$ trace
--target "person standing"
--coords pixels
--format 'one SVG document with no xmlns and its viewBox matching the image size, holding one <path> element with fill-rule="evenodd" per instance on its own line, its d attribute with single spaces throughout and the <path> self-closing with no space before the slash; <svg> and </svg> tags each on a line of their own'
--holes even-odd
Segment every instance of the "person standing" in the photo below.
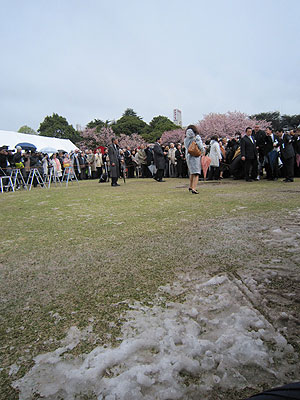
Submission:
<svg viewBox="0 0 300 400">
<path fill-rule="evenodd" d="M 295 162 L 294 167 L 295 165 L 294 172 L 295 176 L 299 177 L 300 175 L 300 130 L 298 129 L 297 129 L 294 135 L 293 139 L 293 143 L 295 154 Z"/>
<path fill-rule="evenodd" d="M 71 158 L 72 160 L 73 167 L 75 175 L 76 175 L 77 179 L 80 179 L 81 174 L 81 170 L 79 158 L 79 151 L 80 150 L 76 149 Z"/>
<path fill-rule="evenodd" d="M 177 177 L 183 178 L 183 160 L 185 157 L 184 153 L 182 150 L 181 144 L 179 143 L 177 144 L 177 148 L 175 154 L 175 155 L 177 166 Z"/>
<path fill-rule="evenodd" d="M 266 172 L 266 179 L 271 180 L 277 180 L 278 176 L 278 149 L 277 151 L 276 147 L 278 144 L 278 139 L 272 131 L 271 127 L 267 127 L 266 130 L 266 134 L 264 146 L 264 153 L 265 155 L 264 164 Z"/>
<path fill-rule="evenodd" d="M 147 159 L 147 172 L 146 177 L 148 178 L 152 178 L 154 173 L 154 161 L 153 150 L 152 148 L 148 143 L 145 148 L 145 151 Z"/>
<path fill-rule="evenodd" d="M 257 171 L 258 167 L 257 158 L 257 152 L 255 140 L 252 136 L 252 129 L 247 126 L 245 135 L 242 138 L 240 143 L 241 153 L 241 159 L 244 163 L 245 179 L 248 183 L 257 178 Z"/>
<path fill-rule="evenodd" d="M 194 125 L 189 125 L 185 131 L 186 136 L 184 140 L 184 144 L 186 151 L 186 160 L 188 168 L 190 175 L 190 183 L 189 190 L 194 194 L 199 194 L 196 189 L 199 178 L 201 171 L 200 156 L 196 157 L 191 155 L 188 151 L 189 147 L 193 142 L 195 142 L 203 154 L 205 150 L 200 136 L 197 127 Z"/>
<path fill-rule="evenodd" d="M 175 153 L 176 155 L 176 149 L 174 143 L 170 143 L 170 147 L 168 152 L 169 166 L 169 175 L 171 178 L 175 178 L 177 175 L 176 162 L 176 158 Z"/>
<path fill-rule="evenodd" d="M 139 149 L 138 150 L 137 155 L 138 161 L 141 167 L 142 178 L 146 178 L 148 176 L 147 157 L 144 144 L 141 144 Z"/>
<path fill-rule="evenodd" d="M 266 136 L 266 132 L 260 129 L 259 125 L 255 125 L 254 129 L 252 132 L 252 137 L 254 138 L 258 151 L 258 177 L 262 177 L 263 176 L 264 156 L 264 145 Z"/>
<path fill-rule="evenodd" d="M 62 176 L 62 167 L 60 161 L 57 157 L 56 153 L 53 153 L 53 154 L 50 159 L 50 164 L 52 165 L 53 169 L 53 173 L 54 177 L 59 178 L 59 180 Z"/>
<path fill-rule="evenodd" d="M 127 177 L 130 178 L 134 178 L 134 163 L 132 157 L 132 152 L 130 146 L 127 146 L 127 148 L 124 148 L 123 153 L 125 163 L 125 167 L 127 170 Z"/>
<path fill-rule="evenodd" d="M 84 152 L 81 151 L 78 158 L 79 160 L 80 167 L 81 173 L 79 179 L 84 180 L 82 179 L 86 179 L 87 174 L 86 173 L 86 157 L 84 153 Z"/>
<path fill-rule="evenodd" d="M 154 179 L 159 182 L 165 182 L 163 179 L 164 172 L 165 166 L 165 157 L 167 154 L 167 152 L 164 152 L 162 147 L 161 145 L 162 141 L 161 138 L 157 138 L 153 150 L 154 163 L 157 169 Z"/>
<path fill-rule="evenodd" d="M 45 154 L 42 159 L 43 176 L 44 182 L 47 179 L 49 170 L 49 158 L 48 154 Z"/>
<path fill-rule="evenodd" d="M 100 150 L 99 149 L 96 151 L 95 158 L 95 162 L 97 173 L 97 179 L 101 179 L 100 178 L 102 174 L 102 169 L 103 165 L 102 154 Z"/>
<path fill-rule="evenodd" d="M 95 156 L 92 150 L 90 149 L 88 152 L 86 159 L 87 159 L 88 169 L 88 177 L 92 179 L 95 177 L 96 169 L 95 160 Z"/>
<path fill-rule="evenodd" d="M 8 161 L 7 158 L 7 151 L 5 147 L 1 147 L 0 150 L 0 176 L 6 176 L 7 174 Z"/>
<path fill-rule="evenodd" d="M 108 151 L 108 155 L 110 163 L 110 170 L 111 186 L 115 187 L 117 186 L 121 186 L 117 183 L 120 175 L 120 155 L 118 143 L 118 139 L 117 138 L 113 138 L 112 140 L 112 144 L 109 146 Z"/>
<path fill-rule="evenodd" d="M 287 182 L 293 182 L 294 180 L 294 160 L 295 154 L 291 136 L 287 133 L 284 133 L 282 129 L 280 129 L 278 134 L 280 139 L 279 141 L 280 151 L 280 157 L 282 161 L 284 169 L 285 179 L 282 181 Z"/>
<path fill-rule="evenodd" d="M 170 165 L 168 155 L 169 151 L 169 147 L 167 144 L 166 146 L 162 146 L 163 151 L 165 155 L 164 158 L 165 156 L 165 162 L 164 173 L 163 175 L 166 179 L 166 177 L 170 177 L 169 168 L 169 163 Z"/>
<path fill-rule="evenodd" d="M 219 144 L 217 135 L 215 135 L 211 137 L 209 156 L 211 160 L 211 161 L 209 169 L 209 176 L 208 180 L 218 180 L 220 177 L 220 162 L 222 159 L 222 155 Z"/>
</svg>

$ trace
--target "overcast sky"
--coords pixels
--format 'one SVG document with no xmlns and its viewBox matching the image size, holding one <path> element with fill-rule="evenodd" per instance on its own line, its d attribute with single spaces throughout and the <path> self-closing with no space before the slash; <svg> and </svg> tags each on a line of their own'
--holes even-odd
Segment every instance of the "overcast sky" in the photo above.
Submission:
<svg viewBox="0 0 300 400">
<path fill-rule="evenodd" d="M 36 130 L 45 117 L 55 112 L 67 118 L 68 123 L 84 125 L 95 118 L 104 120 L 119 119 L 126 108 L 133 108 L 147 123 L 156 115 L 164 115 L 172 119 L 174 108 L 182 109 L 183 125 L 196 122 L 209 112 L 224 112 L 237 110 L 249 114 L 276 110 L 288 114 L 300 114 L 300 67 L 299 62 L 300 0 L 72 0 L 0 0 L 1 10 L 0 39 L 1 50 L 0 67 L 0 129 L 17 130 L 23 125 L 28 125 Z"/>
</svg>

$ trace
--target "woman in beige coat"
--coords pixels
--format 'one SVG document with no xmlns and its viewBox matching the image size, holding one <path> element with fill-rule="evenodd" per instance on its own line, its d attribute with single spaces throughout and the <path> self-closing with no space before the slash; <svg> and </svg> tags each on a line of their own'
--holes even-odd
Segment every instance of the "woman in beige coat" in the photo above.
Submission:
<svg viewBox="0 0 300 400">
<path fill-rule="evenodd" d="M 102 174 L 102 170 L 103 164 L 102 154 L 100 150 L 97 150 L 96 154 L 95 155 L 95 164 L 97 172 L 97 179 L 101 179 L 100 178 Z"/>
</svg>

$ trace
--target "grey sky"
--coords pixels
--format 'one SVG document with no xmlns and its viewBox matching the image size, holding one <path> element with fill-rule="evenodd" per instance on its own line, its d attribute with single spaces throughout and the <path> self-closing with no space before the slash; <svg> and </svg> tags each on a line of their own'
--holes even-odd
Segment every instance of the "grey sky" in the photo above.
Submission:
<svg viewBox="0 0 300 400">
<path fill-rule="evenodd" d="M 93 119 L 118 119 L 127 107 L 132 107 L 147 123 L 156 115 L 165 115 L 172 119 L 172 108 L 182 109 L 184 124 L 196 122 L 209 112 L 224 112 L 238 110 L 249 114 L 266 111 L 278 110 L 282 113 L 300 114 L 299 22 L 300 0 L 203 0 L 168 1 L 160 0 L 109 0 L 0 0 L 1 10 L 0 43 L 1 47 L 0 80 L 0 129 L 15 130 L 25 124 L 37 129 L 45 116 L 55 112 L 66 117 L 70 123 L 84 125 Z"/>
</svg>

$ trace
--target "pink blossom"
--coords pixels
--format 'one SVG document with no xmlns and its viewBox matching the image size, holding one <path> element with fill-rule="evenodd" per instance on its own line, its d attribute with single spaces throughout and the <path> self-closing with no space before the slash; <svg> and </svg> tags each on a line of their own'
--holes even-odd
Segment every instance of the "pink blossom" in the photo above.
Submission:
<svg viewBox="0 0 300 400">
<path fill-rule="evenodd" d="M 214 135 L 216 135 L 219 137 L 228 137 L 233 136 L 237 132 L 243 134 L 248 126 L 252 128 L 256 125 L 259 125 L 262 130 L 266 129 L 266 127 L 271 126 L 271 123 L 262 120 L 250 119 L 246 114 L 236 111 L 234 112 L 228 112 L 224 114 L 216 113 L 212 113 L 205 115 L 203 119 L 199 121 L 198 126 L 200 134 L 203 138 L 209 138 Z"/>
<path fill-rule="evenodd" d="M 123 134 L 117 137 L 110 127 L 106 128 L 104 127 L 98 133 L 95 128 L 87 128 L 81 133 L 82 141 L 79 142 L 79 146 L 82 150 L 87 149 L 94 149 L 100 146 L 105 146 L 105 147 L 109 146 L 112 142 L 112 138 L 116 137 L 119 139 L 119 143 L 120 147 L 125 147 L 130 146 L 131 148 L 135 148 L 145 143 L 144 139 L 138 134 L 133 134 L 130 136 Z"/>
<path fill-rule="evenodd" d="M 129 136 L 130 135 L 121 134 L 119 138 L 118 136 L 119 142 L 119 146 L 122 148 L 128 147 L 128 146 L 132 149 L 138 148 L 141 144 L 146 144 L 145 140 L 138 134 L 133 134 Z"/>
<path fill-rule="evenodd" d="M 183 142 L 185 135 L 185 131 L 182 129 L 175 129 L 177 130 L 168 131 L 164 132 L 162 136 L 161 135 L 162 143 L 164 145 L 172 143 L 176 144 L 177 143 L 183 143 Z"/>
</svg>

